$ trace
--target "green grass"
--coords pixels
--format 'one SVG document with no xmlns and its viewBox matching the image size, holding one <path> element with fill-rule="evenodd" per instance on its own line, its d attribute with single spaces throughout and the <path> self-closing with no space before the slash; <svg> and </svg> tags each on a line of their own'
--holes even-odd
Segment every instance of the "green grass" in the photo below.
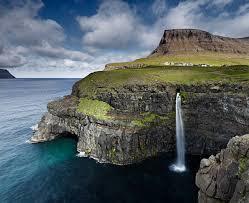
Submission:
<svg viewBox="0 0 249 203">
<path fill-rule="evenodd" d="M 240 158 L 239 161 L 239 168 L 238 175 L 241 176 L 248 168 L 248 158 Z"/>
<path fill-rule="evenodd" d="M 98 100 L 94 100 L 86 98 L 81 98 L 79 103 L 78 106 L 77 111 L 82 113 L 86 115 L 94 117 L 100 120 L 116 120 L 114 119 L 122 120 L 123 118 L 115 114 L 111 114 L 110 111 L 114 109 L 108 104 L 104 102 Z M 146 127 L 151 124 L 156 122 L 158 123 L 165 122 L 169 120 L 174 118 L 174 112 L 171 114 L 163 116 L 147 112 L 149 113 L 142 113 L 136 117 L 128 115 L 129 119 L 128 123 L 130 123 L 134 126 L 142 127 Z M 127 118 L 123 119 L 127 121 Z"/>
<path fill-rule="evenodd" d="M 166 83 L 177 84 L 189 84 L 187 85 L 219 81 L 231 83 L 242 82 L 249 82 L 249 66 L 218 67 L 210 67 L 206 68 L 198 67 L 178 67 L 158 66 L 154 67 L 150 67 L 139 69 L 121 69 L 109 71 L 102 71 L 93 73 L 89 75 L 83 79 L 79 82 L 79 92 L 80 97 L 84 97 L 95 98 L 97 94 L 115 91 L 115 88 L 119 88 L 125 85 L 137 84 L 140 85 L 149 85 Z"/>
<path fill-rule="evenodd" d="M 158 115 L 151 113 L 149 114 L 144 115 L 142 118 L 140 118 L 134 119 L 132 122 L 133 125 L 141 127 L 145 127 L 146 125 L 151 123 L 156 120 L 156 119 Z"/>
<path fill-rule="evenodd" d="M 208 64 L 213 66 L 232 65 L 249 65 L 249 56 L 247 55 L 226 54 L 216 53 L 218 54 L 210 53 L 204 53 L 200 54 L 196 53 L 197 54 L 172 55 L 156 56 L 144 58 L 141 58 L 131 62 L 114 63 L 108 64 L 111 66 L 131 66 L 135 64 L 156 65 L 164 65 L 165 62 L 180 62 L 198 64 Z"/>
<path fill-rule="evenodd" d="M 134 118 L 131 123 L 132 123 L 132 125 L 140 127 L 149 127 L 151 124 L 156 123 L 164 123 L 171 120 L 175 118 L 175 112 L 173 112 L 169 114 L 164 116 L 161 116 L 157 114 L 151 113 L 142 113 L 139 118 Z"/>
<path fill-rule="evenodd" d="M 80 112 L 84 113 L 85 115 L 92 116 L 98 119 L 103 120 L 110 119 L 111 117 L 107 115 L 108 113 L 112 108 L 110 105 L 104 102 L 97 100 L 93 100 L 85 98 L 81 98 L 78 106 L 77 111 Z"/>
</svg>

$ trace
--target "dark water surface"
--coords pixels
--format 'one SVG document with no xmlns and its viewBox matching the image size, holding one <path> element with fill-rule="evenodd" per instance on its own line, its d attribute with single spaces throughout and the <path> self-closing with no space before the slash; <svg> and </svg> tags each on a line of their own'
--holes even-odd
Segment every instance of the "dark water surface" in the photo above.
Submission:
<svg viewBox="0 0 249 203">
<path fill-rule="evenodd" d="M 0 202 L 83 202 L 87 203 L 104 202 L 110 203 L 123 202 L 141 202 L 192 203 L 197 202 L 197 189 L 194 183 L 195 174 L 199 165 L 199 157 L 187 156 L 187 163 L 188 171 L 184 173 L 175 173 L 170 171 L 169 167 L 174 161 L 173 155 L 165 154 L 157 158 L 150 159 L 138 164 L 127 166 L 114 166 L 106 164 L 99 164 L 94 161 L 87 158 L 80 158 L 76 157 L 76 141 L 69 138 L 64 138 L 49 142 L 34 145 L 24 142 L 29 139 L 32 133 L 31 126 L 35 125 L 46 110 L 46 105 L 48 101 L 70 93 L 72 85 L 77 79 L 17 79 L 15 80 L 0 80 Z"/>
</svg>

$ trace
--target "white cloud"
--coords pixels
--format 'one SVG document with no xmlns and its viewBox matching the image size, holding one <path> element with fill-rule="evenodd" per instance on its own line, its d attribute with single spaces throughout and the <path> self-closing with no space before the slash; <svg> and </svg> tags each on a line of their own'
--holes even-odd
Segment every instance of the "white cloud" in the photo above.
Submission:
<svg viewBox="0 0 249 203">
<path fill-rule="evenodd" d="M 86 33 L 83 37 L 83 45 L 93 46 L 99 48 L 128 48 L 136 39 L 136 26 L 139 25 L 138 21 L 135 15 L 127 3 L 117 0 L 111 1 L 103 1 L 98 10 L 97 14 L 90 17 L 82 16 L 84 17 L 77 17 L 81 30 Z"/>
<path fill-rule="evenodd" d="M 31 1 L 19 1 L 23 3 L 18 4 L 18 3 L 14 4 L 11 8 L 5 7 L 0 8 L 0 12 L 3 14 L 0 17 L 1 30 L 0 33 L 1 38 L 7 40 L 13 44 L 22 45 L 37 45 L 41 44 L 43 40 L 54 44 L 62 42 L 66 38 L 63 32 L 63 28 L 55 21 L 50 19 L 41 19 L 37 16 L 39 10 L 43 7 L 43 3 L 40 1 L 33 2 Z"/>
<path fill-rule="evenodd" d="M 166 11 L 167 11 L 167 7 L 166 0 L 155 0 L 153 4 L 152 5 L 151 10 L 152 8 L 152 12 L 155 16 L 159 17 L 163 17 L 161 16 L 165 15 Z"/>
<path fill-rule="evenodd" d="M 23 66 L 19 69 L 24 72 L 18 72 L 18 68 L 13 69 L 14 73 L 21 76 L 30 72 L 40 71 L 39 74 L 55 74 L 60 76 L 81 77 L 93 71 L 103 69 L 104 65 L 111 62 L 132 60 L 141 57 L 145 57 L 156 47 L 159 42 L 164 30 L 174 28 L 199 28 L 217 34 L 235 37 L 249 36 L 249 7 L 248 3 L 244 3 L 234 10 L 226 9 L 235 2 L 232 0 L 192 0 L 180 1 L 175 7 L 170 7 L 166 0 L 155 0 L 143 14 L 139 13 L 139 9 L 123 0 L 102 0 L 95 15 L 89 16 L 81 16 L 75 17 L 79 25 L 82 32 L 82 50 L 75 50 L 66 48 L 65 43 L 70 36 L 66 36 L 65 32 L 63 27 L 55 21 L 51 19 L 43 19 L 39 17 L 39 12 L 44 6 L 41 0 L 32 1 L 30 0 L 17 0 L 11 2 L 11 6 L 6 7 L 0 3 L 0 67 L 12 67 Z M 144 16 L 148 17 L 152 16 L 152 22 L 148 23 Z"/>
<path fill-rule="evenodd" d="M 129 4 L 121 0 L 111 1 L 102 1 L 102 3 L 96 14 L 90 17 L 82 16 L 77 18 L 83 34 L 82 40 L 84 45 L 86 45 L 94 49 L 102 49 L 106 50 L 111 49 L 126 50 L 126 51 L 130 49 L 151 51 L 159 42 L 164 29 L 181 28 L 197 28 L 209 31 L 213 33 L 234 37 L 239 37 L 248 35 L 249 32 L 248 19 L 249 11 L 247 5 L 239 8 L 240 12 L 227 12 L 224 8 L 232 3 L 232 0 L 194 0 L 180 1 L 177 6 L 169 8 L 164 0 L 155 0 L 151 7 L 151 12 L 157 17 L 154 23 L 148 25 L 142 21 L 141 16 L 138 16 L 135 10 L 130 7 Z"/>
<path fill-rule="evenodd" d="M 65 35 L 64 30 L 56 21 L 49 19 L 41 19 L 38 15 L 40 9 L 44 6 L 41 0 L 34 1 L 28 0 L 19 0 L 7 4 L 0 5 L 0 40 L 1 38 L 0 47 L 0 67 L 4 67 L 9 68 L 22 66 L 22 70 L 29 68 L 31 69 L 36 68 L 38 72 L 41 68 L 45 71 L 51 67 L 60 69 L 63 71 L 67 68 L 71 68 L 82 67 L 78 64 L 80 63 L 84 64 L 88 60 L 92 59 L 89 54 L 63 47 L 67 36 Z M 70 66 L 68 66 L 68 61 L 72 62 Z"/>
<path fill-rule="evenodd" d="M 26 63 L 26 59 L 25 61 L 24 57 L 17 55 L 14 53 L 6 52 L 8 53 L 1 53 L 0 56 L 0 67 L 4 67 L 8 68 L 21 66 L 25 64 Z"/>
<path fill-rule="evenodd" d="M 163 22 L 165 22 L 165 26 L 169 28 L 196 28 L 206 30 L 212 33 L 222 35 L 233 37 L 241 37 L 249 35 L 249 28 L 248 24 L 249 20 L 249 8 L 247 4 L 242 7 L 238 9 L 240 11 L 230 12 L 230 13 L 225 10 L 217 11 L 217 14 L 208 16 L 203 10 L 203 7 L 210 5 L 217 6 L 219 7 L 222 3 L 223 6 L 227 5 L 233 1 L 224 1 L 204 0 L 196 1 L 192 1 L 185 1 L 180 3 L 174 8 L 170 9 L 169 13 L 163 18 Z M 158 21 L 162 23 L 162 19 Z"/>
<path fill-rule="evenodd" d="M 71 59 L 69 60 L 81 61 L 88 60 L 92 58 L 90 55 L 83 53 L 79 51 L 69 50 L 59 46 L 53 47 L 47 42 L 44 41 L 41 46 L 37 46 L 31 47 L 32 50 L 40 56 L 42 56 L 52 58 Z"/>
<path fill-rule="evenodd" d="M 215 6 L 221 9 L 230 4 L 234 1 L 232 0 L 215 0 L 211 2 L 211 6 Z"/>
</svg>

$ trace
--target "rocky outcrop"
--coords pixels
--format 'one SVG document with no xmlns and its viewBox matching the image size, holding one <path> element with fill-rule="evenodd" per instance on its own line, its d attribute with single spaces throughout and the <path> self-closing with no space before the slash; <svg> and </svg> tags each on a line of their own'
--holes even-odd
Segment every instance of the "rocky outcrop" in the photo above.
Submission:
<svg viewBox="0 0 249 203">
<path fill-rule="evenodd" d="M 73 96 L 68 96 L 60 100 L 54 101 L 48 104 L 48 112 L 42 118 L 38 125 L 38 131 L 31 137 L 31 142 L 35 143 L 52 140 L 60 136 L 66 135 L 75 136 L 78 140 L 77 149 L 82 155 L 91 157 L 102 163 L 111 163 L 119 165 L 124 165 L 138 162 L 148 157 L 153 156 L 160 152 L 168 151 L 172 151 L 173 141 L 174 143 L 173 133 L 167 125 L 158 125 L 154 122 L 152 126 L 144 128 L 132 125 L 130 121 L 122 120 L 106 120 L 108 121 L 99 120 L 93 117 L 77 112 L 77 107 L 78 99 Z"/>
<path fill-rule="evenodd" d="M 162 38 L 160 42 L 158 47 L 151 53 L 151 56 L 157 56 L 169 54 L 183 54 L 207 52 L 232 54 L 244 54 L 249 55 L 249 43 L 248 38 L 233 38 L 218 36 L 205 31 L 194 29 L 173 29 L 171 30 L 165 30 Z"/>
<path fill-rule="evenodd" d="M 11 79 L 16 78 L 11 74 L 10 74 L 8 70 L 4 69 L 0 69 L 0 79 Z"/>
<path fill-rule="evenodd" d="M 78 151 L 101 162 L 105 162 L 123 165 L 137 162 L 162 152 L 174 151 L 175 147 L 175 96 L 177 91 L 181 91 L 183 99 L 182 109 L 184 114 L 184 120 L 186 135 L 186 142 L 187 152 L 193 154 L 209 154 L 217 152 L 226 145 L 230 138 L 236 134 L 244 134 L 248 131 L 249 125 L 249 89 L 248 85 L 215 83 L 194 85 L 180 85 L 168 84 L 146 85 L 128 85 L 97 93 L 93 99 L 108 103 L 112 108 L 112 119 L 102 120 L 90 115 L 86 115 L 77 111 L 79 99 L 85 97 L 84 92 L 80 91 L 77 82 L 73 89 L 72 95 L 48 104 L 48 113 L 45 114 L 38 126 L 38 130 L 32 138 L 33 142 L 47 141 L 66 134 L 74 135 L 78 139 L 78 143 L 77 147 Z M 154 115 L 155 119 L 150 120 L 144 125 L 135 125 L 133 119 L 148 113 Z"/>
<path fill-rule="evenodd" d="M 207 159 L 202 159 L 200 164 L 200 168 L 196 176 L 196 184 L 200 190 L 199 193 L 199 203 L 245 203 L 249 202 L 249 134 L 242 136 L 237 136 L 231 139 L 228 144 L 226 149 L 220 150 L 222 151 L 215 156 L 211 156 Z"/>
</svg>

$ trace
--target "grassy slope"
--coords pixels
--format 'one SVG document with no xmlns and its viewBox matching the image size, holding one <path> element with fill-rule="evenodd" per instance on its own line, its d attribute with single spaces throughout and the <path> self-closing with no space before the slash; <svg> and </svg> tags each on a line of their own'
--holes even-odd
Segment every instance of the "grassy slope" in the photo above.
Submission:
<svg viewBox="0 0 249 203">
<path fill-rule="evenodd" d="M 238 55 L 232 54 L 225 54 L 217 53 L 219 54 L 207 53 L 205 53 L 200 54 L 195 54 L 173 55 L 157 56 L 145 58 L 138 59 L 132 62 L 114 63 L 113 63 L 109 65 L 117 66 L 138 64 L 155 65 L 164 65 L 165 62 L 181 62 L 197 64 L 207 64 L 215 66 L 228 65 L 249 65 L 249 56 Z"/>
<path fill-rule="evenodd" d="M 90 74 L 79 82 L 79 92 L 81 97 L 80 102 L 78 107 L 78 111 L 90 116 L 93 116 L 101 120 L 111 120 L 120 119 L 110 113 L 113 109 L 110 105 L 102 101 L 98 101 L 96 96 L 100 93 L 106 93 L 111 92 L 116 88 L 131 84 L 138 84 L 145 85 L 166 83 L 177 84 L 197 84 L 220 81 L 228 83 L 244 82 L 249 84 L 249 66 L 218 67 L 210 67 L 206 68 L 202 67 L 179 67 L 157 66 L 151 66 L 151 67 L 136 69 L 121 69 L 109 71 L 101 71 Z M 163 120 L 167 121 L 167 118 L 161 118 L 160 116 L 152 114 L 140 115 L 138 118 L 134 118 L 130 121 L 132 125 L 143 127 L 157 120 Z"/>
<path fill-rule="evenodd" d="M 78 106 L 77 111 L 89 116 L 92 116 L 100 120 L 116 120 L 116 119 L 125 121 L 129 123 L 133 126 L 144 127 L 148 127 L 151 123 L 158 122 L 166 122 L 171 119 L 174 118 L 174 114 L 170 114 L 166 116 L 161 116 L 156 114 L 150 113 L 143 113 L 139 115 L 133 116 L 120 116 L 112 112 L 110 112 L 114 109 L 108 104 L 102 101 L 89 99 L 85 98 L 81 98 L 79 103 Z"/>
<path fill-rule="evenodd" d="M 184 84 L 188 84 L 203 83 L 215 81 L 232 82 L 249 82 L 249 66 L 220 67 L 211 67 L 207 68 L 197 67 L 164 67 L 156 66 L 138 69 L 121 69 L 109 71 L 102 71 L 93 73 L 89 75 L 85 78 L 80 81 L 79 86 L 80 95 L 83 97 L 89 97 L 93 98 L 99 92 L 107 92 L 114 88 L 129 84 L 148 84 L 163 83 Z"/>
<path fill-rule="evenodd" d="M 96 100 L 93 100 L 85 98 L 81 98 L 78 107 L 77 111 L 80 112 L 84 113 L 86 115 L 93 116 L 97 118 L 97 119 L 104 120 L 112 118 L 106 114 L 113 108 L 110 105 L 104 102 Z"/>
</svg>

